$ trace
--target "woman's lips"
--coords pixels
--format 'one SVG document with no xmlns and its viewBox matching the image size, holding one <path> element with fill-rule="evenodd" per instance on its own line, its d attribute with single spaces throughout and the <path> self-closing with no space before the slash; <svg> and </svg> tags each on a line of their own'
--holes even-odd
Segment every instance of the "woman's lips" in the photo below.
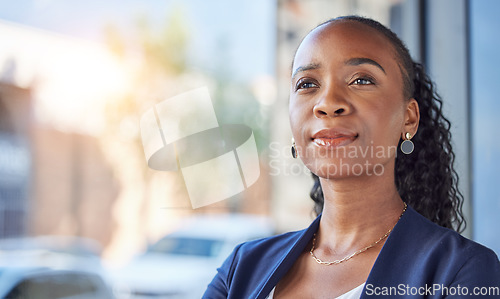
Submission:
<svg viewBox="0 0 500 299">
<path fill-rule="evenodd" d="M 333 147 L 344 146 L 354 141 L 359 135 L 346 129 L 341 129 L 335 128 L 333 129 L 324 129 L 317 132 L 312 136 L 312 140 L 317 146 L 324 147 Z"/>
<path fill-rule="evenodd" d="M 313 139 L 313 141 L 316 145 L 321 146 L 335 147 L 340 146 L 346 145 L 354 141 L 355 137 L 338 137 L 336 138 L 317 138 Z"/>
</svg>

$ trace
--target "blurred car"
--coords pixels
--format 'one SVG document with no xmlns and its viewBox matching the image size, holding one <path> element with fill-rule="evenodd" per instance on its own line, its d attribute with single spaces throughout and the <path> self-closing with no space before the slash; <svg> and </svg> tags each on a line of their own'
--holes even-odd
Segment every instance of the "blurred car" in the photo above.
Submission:
<svg viewBox="0 0 500 299">
<path fill-rule="evenodd" d="M 188 220 L 177 230 L 161 239 L 154 244 L 143 254 L 135 258 L 124 267 L 110 273 L 110 278 L 114 285 L 115 295 L 119 298 L 200 298 L 221 264 L 234 248 L 239 243 L 272 235 L 274 231 L 273 226 L 268 218 L 244 215 L 218 215 L 216 216 L 197 216 Z"/>
<path fill-rule="evenodd" d="M 101 247 L 96 241 L 87 238 L 68 236 L 37 236 L 35 237 L 24 237 L 4 239 L 0 240 L 0 266 L 17 267 L 46 267 L 60 269 L 66 269 L 81 270 L 102 274 L 103 270 L 100 257 Z"/>
<path fill-rule="evenodd" d="M 99 275 L 92 273 L 82 271 L 70 270 L 56 270 L 47 268 L 27 267 L 0 267 L 0 298 L 15 299 L 25 298 L 44 299 L 86 299 L 90 298 L 103 299 L 107 299 L 114 298 L 112 292 Z"/>
<path fill-rule="evenodd" d="M 76 299 L 81 298 L 115 298 L 105 278 L 99 255 L 100 247 L 96 241 L 80 237 L 62 236 L 39 236 L 37 237 L 25 237 L 0 240 L 0 298 L 33 298 L 37 299 L 56 298 Z"/>
</svg>

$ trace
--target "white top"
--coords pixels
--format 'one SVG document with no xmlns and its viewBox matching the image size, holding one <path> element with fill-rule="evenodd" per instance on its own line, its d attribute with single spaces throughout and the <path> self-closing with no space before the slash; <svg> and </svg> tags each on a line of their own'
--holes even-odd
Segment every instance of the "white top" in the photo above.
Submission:
<svg viewBox="0 0 500 299">
<path fill-rule="evenodd" d="M 365 283 L 363 283 L 355 288 L 335 298 L 336 299 L 358 299 L 361 297 L 363 289 L 365 285 Z M 266 298 L 267 299 L 273 299 L 275 289 L 274 287 Z"/>
</svg>

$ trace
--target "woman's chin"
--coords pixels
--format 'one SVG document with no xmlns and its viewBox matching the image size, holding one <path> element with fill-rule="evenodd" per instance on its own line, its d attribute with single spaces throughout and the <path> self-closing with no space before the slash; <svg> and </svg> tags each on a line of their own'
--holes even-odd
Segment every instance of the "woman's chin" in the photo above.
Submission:
<svg viewBox="0 0 500 299">
<path fill-rule="evenodd" d="M 352 160 L 345 160 L 321 161 L 315 161 L 312 163 L 305 163 L 309 170 L 320 178 L 329 179 L 333 179 L 364 178 L 378 176 L 383 176 L 387 171 L 386 169 L 387 163 L 376 163 L 381 161 L 357 161 L 356 159 Z"/>
</svg>

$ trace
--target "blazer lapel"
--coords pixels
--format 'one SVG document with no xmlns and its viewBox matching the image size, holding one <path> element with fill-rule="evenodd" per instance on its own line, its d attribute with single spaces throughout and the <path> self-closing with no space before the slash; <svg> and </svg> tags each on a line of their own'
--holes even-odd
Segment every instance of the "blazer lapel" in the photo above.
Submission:
<svg viewBox="0 0 500 299">
<path fill-rule="evenodd" d="M 320 214 L 308 228 L 302 231 L 288 251 L 283 253 L 284 254 L 275 260 L 279 261 L 273 265 L 271 263 L 268 268 L 273 269 L 268 273 L 267 277 L 263 279 L 261 284 L 256 293 L 256 295 L 251 297 L 253 298 L 265 299 L 271 291 L 288 271 L 299 257 L 302 253 L 312 238 L 314 234 L 318 229 L 321 216 Z"/>
<path fill-rule="evenodd" d="M 367 285 L 388 287 L 396 285 L 401 278 L 400 274 L 408 265 L 408 257 L 416 248 L 413 236 L 408 236 L 409 232 L 418 231 L 418 228 L 414 229 L 417 212 L 410 207 L 408 209 L 398 222 L 389 236 L 379 254 L 365 284 L 361 297 L 362 299 L 374 298 L 374 296 L 368 296 L 366 292 Z M 288 271 L 303 252 L 318 229 L 321 217 L 320 214 L 308 228 L 299 233 L 293 244 L 288 251 L 276 258 L 277 262 L 269 265 L 269 270 L 264 276 L 256 290 L 256 292 L 252 294 L 251 298 L 265 299 L 271 291 Z M 405 251 L 405 255 L 400 253 Z"/>
<path fill-rule="evenodd" d="M 360 298 L 373 298 L 377 296 L 367 294 L 367 286 L 380 287 L 396 287 L 403 278 L 401 273 L 405 273 L 404 269 L 408 269 L 409 265 L 410 257 L 416 255 L 417 246 L 415 246 L 415 239 L 419 238 L 413 233 L 415 224 L 414 220 L 417 212 L 408 206 L 407 210 L 398 222 L 384 244 L 367 279 L 364 289 Z"/>
</svg>

